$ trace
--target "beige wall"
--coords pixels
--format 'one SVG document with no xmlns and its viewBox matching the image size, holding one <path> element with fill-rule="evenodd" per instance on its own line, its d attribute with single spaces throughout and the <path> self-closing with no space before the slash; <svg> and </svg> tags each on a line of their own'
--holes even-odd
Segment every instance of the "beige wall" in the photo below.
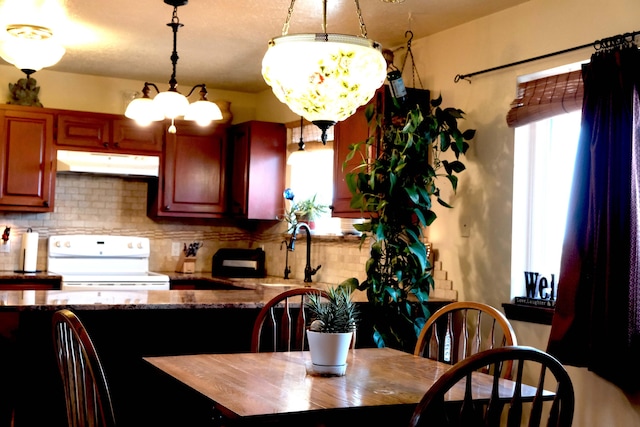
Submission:
<svg viewBox="0 0 640 427">
<path fill-rule="evenodd" d="M 140 81 L 75 74 L 59 72 L 52 69 L 43 69 L 31 76 L 36 79 L 40 90 L 39 98 L 44 107 L 117 114 L 123 114 L 131 97 L 140 92 L 144 82 Z M 216 84 L 207 84 L 209 93 L 208 98 L 213 101 L 222 100 L 231 102 L 231 110 L 234 116 L 233 123 L 239 123 L 251 120 L 259 120 L 277 122 L 284 122 L 295 120 L 296 116 L 283 104 L 278 101 L 270 90 L 255 94 L 251 93 L 236 92 L 212 89 Z M 0 102 L 6 102 L 9 98 L 9 83 L 14 83 L 25 77 L 23 73 L 15 67 L 8 65 L 0 65 L 0 81 L 6 82 L 0 87 Z M 191 87 L 191 84 L 181 83 L 181 87 Z M 158 82 L 160 90 L 164 87 Z"/>
<path fill-rule="evenodd" d="M 511 211 L 514 131 L 506 126 L 505 117 L 510 103 L 515 96 L 516 77 L 587 59 L 594 50 L 590 48 L 474 77 L 471 84 L 465 81 L 454 83 L 456 74 L 465 74 L 589 43 L 602 38 L 639 29 L 640 3 L 635 0 L 531 0 L 516 7 L 430 37 L 413 41 L 412 48 L 423 84 L 437 94 L 442 93 L 445 105 L 460 108 L 466 112 L 468 127 L 477 129 L 477 135 L 465 160 L 468 170 L 461 175 L 458 194 L 453 200 L 454 210 L 439 209 L 438 218 L 429 231 L 429 236 L 452 280 L 461 300 L 479 300 L 498 306 L 510 299 Z M 583 370 L 571 369 L 577 392 L 577 412 L 574 425 L 582 427 L 610 425 L 622 426 L 640 425 L 640 406 L 632 405 L 618 389 L 598 377 Z M 520 322 L 514 322 L 519 342 L 545 349 L 550 327 Z M 460 225 L 464 222 L 470 224 L 470 238 L 460 237 Z"/>
</svg>

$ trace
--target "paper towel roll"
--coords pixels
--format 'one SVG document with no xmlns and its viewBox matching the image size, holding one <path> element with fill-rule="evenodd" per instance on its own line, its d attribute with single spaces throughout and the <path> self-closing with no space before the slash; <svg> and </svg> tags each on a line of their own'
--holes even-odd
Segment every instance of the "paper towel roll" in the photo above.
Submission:
<svg viewBox="0 0 640 427">
<path fill-rule="evenodd" d="M 36 272 L 38 249 L 38 244 L 39 234 L 28 229 L 26 233 L 23 234 L 22 239 L 22 245 L 20 255 L 20 269 L 25 272 Z"/>
</svg>

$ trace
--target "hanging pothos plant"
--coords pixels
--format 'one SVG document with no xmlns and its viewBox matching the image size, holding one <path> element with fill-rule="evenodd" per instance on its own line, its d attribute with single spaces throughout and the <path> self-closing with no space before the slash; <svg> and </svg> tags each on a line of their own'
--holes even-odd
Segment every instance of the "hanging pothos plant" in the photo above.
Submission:
<svg viewBox="0 0 640 427">
<path fill-rule="evenodd" d="M 423 239 L 423 229 L 437 218 L 431 207 L 433 199 L 446 208 L 452 207 L 441 198 L 440 183 L 444 179 L 456 192 L 459 174 L 466 168 L 459 159 L 469 148 L 468 141 L 474 137 L 476 131 L 471 129 L 463 131 L 458 128 L 458 120 L 464 118 L 464 112 L 455 108 L 441 108 L 442 97 L 426 100 L 407 111 L 405 115 L 396 115 L 390 120 L 385 120 L 382 114 L 376 114 L 373 104 L 365 110 L 371 137 L 352 146 L 343 167 L 357 155 L 362 155 L 362 162 L 346 174 L 346 181 L 352 194 L 351 207 L 360 210 L 368 220 L 355 226 L 362 234 L 361 246 L 367 238 L 371 238 L 370 257 L 366 264 L 366 279 L 357 287 L 364 291 L 373 307 L 374 323 L 374 341 L 379 347 L 388 346 L 412 352 L 420 330 L 430 314 L 426 304 L 433 281 L 426 245 Z M 455 161 L 441 160 L 441 154 L 449 150 L 455 154 Z M 362 153 L 378 153 L 374 155 L 366 155 Z"/>
</svg>

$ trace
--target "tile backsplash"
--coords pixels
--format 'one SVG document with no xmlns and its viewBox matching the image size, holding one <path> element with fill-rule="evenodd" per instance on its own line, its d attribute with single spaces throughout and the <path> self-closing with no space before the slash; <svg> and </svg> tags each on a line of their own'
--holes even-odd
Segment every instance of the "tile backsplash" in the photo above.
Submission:
<svg viewBox="0 0 640 427">
<path fill-rule="evenodd" d="M 50 213 L 0 213 L 0 226 L 11 227 L 10 238 L 10 251 L 6 253 L 0 252 L 0 270 L 11 271 L 19 269 L 19 254 L 22 242 L 22 235 L 30 228 L 39 234 L 37 270 L 46 270 L 48 236 L 66 234 L 98 234 L 139 236 L 149 238 L 151 242 L 150 271 L 174 271 L 179 258 L 171 255 L 172 244 L 176 242 L 180 244 L 201 241 L 205 244 L 198 252 L 196 272 L 211 272 L 211 257 L 221 247 L 253 248 L 262 246 L 266 253 L 267 275 L 279 276 L 284 274 L 286 252 L 284 244 L 286 226 L 281 223 L 261 223 L 253 222 L 244 227 L 231 224 L 227 221 L 207 220 L 195 224 L 173 219 L 154 221 L 147 216 L 147 179 L 106 176 L 59 173 L 56 178 L 55 211 Z M 351 237 L 323 237 L 313 236 L 312 241 L 311 263 L 313 267 L 323 265 L 314 277 L 314 281 L 336 283 L 348 277 L 364 278 L 364 267 L 368 251 L 359 249 L 359 239 Z M 302 279 L 306 258 L 306 239 L 300 236 L 295 252 L 289 252 L 290 278 Z"/>
</svg>

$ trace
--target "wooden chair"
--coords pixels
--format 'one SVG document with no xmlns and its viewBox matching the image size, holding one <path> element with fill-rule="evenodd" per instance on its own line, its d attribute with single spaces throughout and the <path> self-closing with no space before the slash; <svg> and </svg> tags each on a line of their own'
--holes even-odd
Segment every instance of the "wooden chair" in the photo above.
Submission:
<svg viewBox="0 0 640 427">
<path fill-rule="evenodd" d="M 517 341 L 515 333 L 509 321 L 500 311 L 489 305 L 477 302 L 454 302 L 441 308 L 431 315 L 421 330 L 415 347 L 414 354 L 447 363 L 453 364 L 469 356 L 485 350 L 503 346 L 517 346 Z M 510 369 L 506 369 L 504 378 L 510 378 Z"/>
<path fill-rule="evenodd" d="M 448 427 L 446 426 L 485 427 L 504 426 L 511 427 L 525 425 L 532 427 L 540 426 L 543 419 L 547 418 L 546 426 L 561 427 L 568 427 L 572 425 L 575 399 L 573 386 L 570 378 L 562 364 L 549 354 L 531 347 L 508 346 L 483 351 L 457 363 L 437 380 L 425 394 L 417 406 L 409 423 L 409 427 L 431 426 Z M 474 372 L 488 365 L 493 376 L 493 388 L 490 399 L 476 399 L 473 395 L 473 384 Z M 501 377 L 500 371 L 506 368 L 508 361 L 517 365 L 512 396 L 498 396 L 497 385 Z M 531 385 L 536 389 L 533 401 L 524 402 L 520 394 L 525 363 L 527 372 L 539 372 L 537 384 Z M 462 403 L 458 405 L 445 402 L 446 393 L 459 381 L 465 381 L 465 395 Z M 552 376 L 554 380 L 555 395 L 543 397 L 544 381 L 551 382 Z M 547 370 L 552 374 L 547 376 Z"/>
<path fill-rule="evenodd" d="M 304 351 L 307 347 L 306 342 L 307 312 L 304 308 L 307 296 L 312 293 L 319 293 L 323 296 L 328 296 L 324 291 L 317 288 L 295 288 L 285 291 L 271 299 L 260 311 L 254 323 L 251 345 L 251 352 L 270 351 Z"/>
<path fill-rule="evenodd" d="M 69 310 L 63 309 L 53 314 L 53 337 L 55 353 L 64 388 L 67 414 L 69 426 L 76 427 L 112 427 L 116 425 L 112 402 L 107 382 L 103 368 L 94 346 L 84 326 L 77 316 Z"/>
</svg>

